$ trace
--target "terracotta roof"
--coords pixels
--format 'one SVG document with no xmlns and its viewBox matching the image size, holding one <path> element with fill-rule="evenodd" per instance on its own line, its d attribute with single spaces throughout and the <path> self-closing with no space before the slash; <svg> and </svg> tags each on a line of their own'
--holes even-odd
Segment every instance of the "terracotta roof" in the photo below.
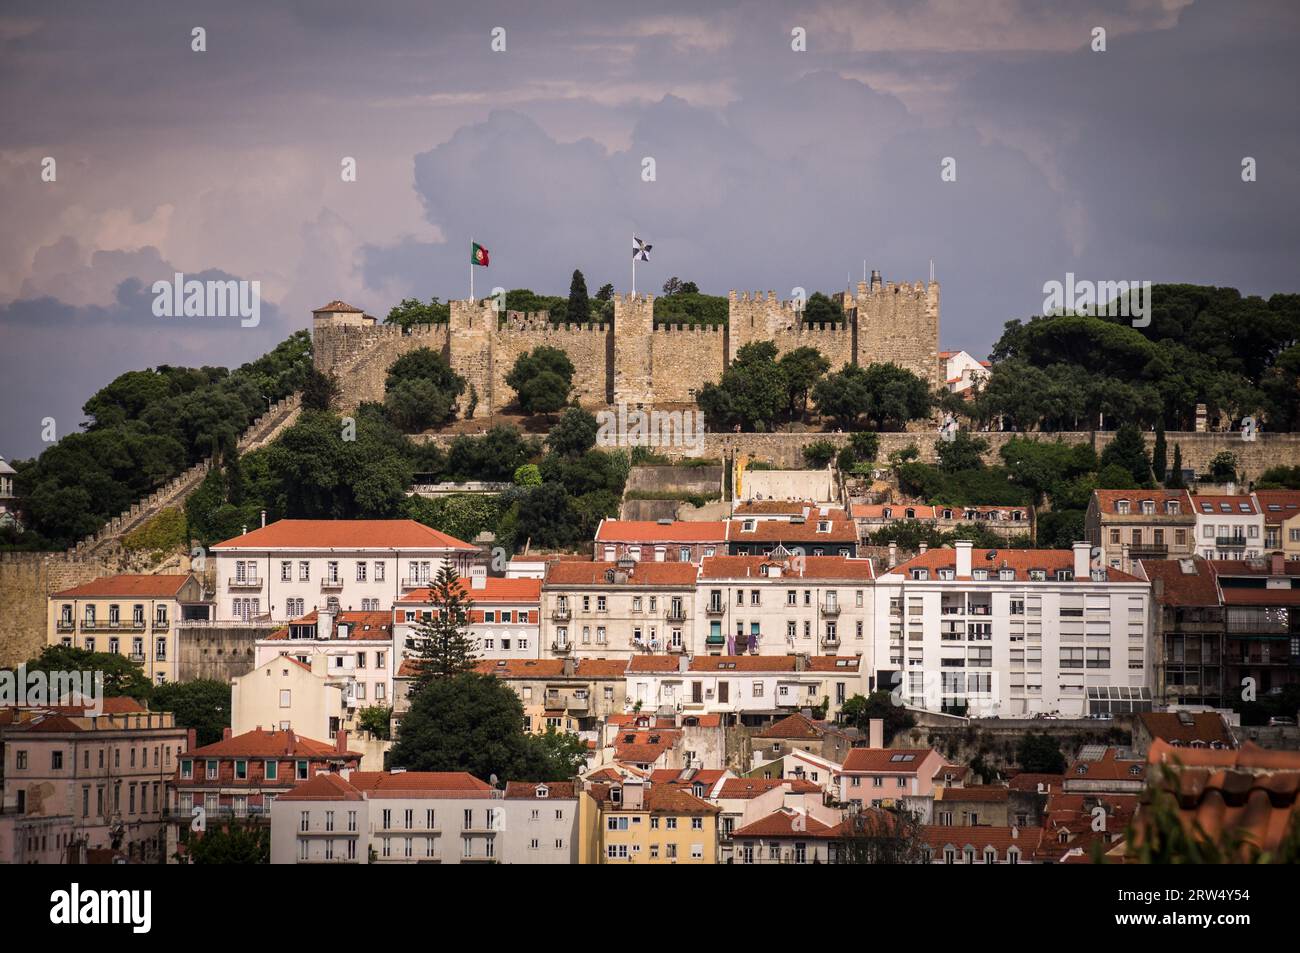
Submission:
<svg viewBox="0 0 1300 953">
<path fill-rule="evenodd" d="M 548 564 L 545 588 L 580 586 L 600 586 L 615 585 L 633 587 L 662 587 L 675 586 L 694 587 L 697 575 L 695 563 L 678 561 L 670 562 L 638 561 L 627 574 L 626 581 L 618 583 L 607 582 L 605 576 L 606 571 L 619 571 L 617 562 L 593 561 L 556 561 Z"/>
<path fill-rule="evenodd" d="M 1285 606 L 1300 606 L 1300 588 L 1279 589 L 1224 587 L 1222 591 L 1224 605 Z"/>
<path fill-rule="evenodd" d="M 1133 488 L 1135 489 L 1093 490 L 1100 512 L 1112 516 L 1144 517 L 1149 519 L 1153 516 L 1158 516 L 1172 518 L 1194 516 L 1191 497 L 1187 490 L 1147 489 Z M 1144 500 L 1151 500 L 1155 502 L 1156 514 L 1141 514 L 1140 502 Z M 1180 502 L 1180 514 L 1165 514 L 1164 503 L 1171 500 Z M 1119 514 L 1116 508 L 1116 502 L 1127 499 L 1132 504 L 1128 514 Z"/>
<path fill-rule="evenodd" d="M 1255 495 L 1267 522 L 1280 522 L 1300 514 L 1300 490 L 1256 490 Z"/>
<path fill-rule="evenodd" d="M 149 710 L 133 697 L 127 696 L 104 697 L 100 704 L 100 713 L 105 714 L 121 714 L 144 713 Z M 50 710 L 63 714 L 85 716 L 92 705 L 66 705 L 50 706 Z"/>
<path fill-rule="evenodd" d="M 335 773 L 318 774 L 299 784 L 288 792 L 279 796 L 278 800 L 287 801 L 345 800 L 352 801 L 361 801 L 363 797 L 358 790 L 340 775 Z"/>
<path fill-rule="evenodd" d="M 50 714 L 43 716 L 38 716 L 30 720 L 18 722 L 9 730 L 33 733 L 47 733 L 80 732 L 88 730 L 70 716 L 62 714 Z"/>
<path fill-rule="evenodd" d="M 722 521 L 700 521 L 676 520 L 670 523 L 661 523 L 651 520 L 625 520 L 603 519 L 598 527 L 595 537 L 596 543 L 674 543 L 723 542 L 726 538 L 726 523 Z"/>
<path fill-rule="evenodd" d="M 675 672 L 680 670 L 680 656 L 643 654 L 645 655 L 633 655 L 628 661 L 626 671 L 632 673 Z"/>
<path fill-rule="evenodd" d="M 79 598 L 110 597 L 163 599 L 174 598 L 191 576 L 187 574 L 155 575 L 138 574 L 121 574 L 101 577 L 81 585 L 54 593 L 50 598 Z"/>
<path fill-rule="evenodd" d="M 843 508 L 839 506 L 809 501 L 789 500 L 745 500 L 735 504 L 732 515 L 737 517 L 754 516 L 793 516 L 804 515 L 811 518 L 818 518 L 822 516 L 822 510 L 825 509 L 827 517 L 842 519 L 846 516 Z"/>
<path fill-rule="evenodd" d="M 1209 560 L 1209 564 L 1218 576 L 1234 576 L 1258 578 L 1273 575 L 1273 559 L 1269 557 L 1260 557 L 1255 559 L 1233 560 Z M 1300 560 L 1282 560 L 1282 575 L 1293 576 L 1300 576 Z"/>
<path fill-rule="evenodd" d="M 662 768 L 651 771 L 650 780 L 656 784 L 675 784 L 690 787 L 697 783 L 703 785 L 710 790 L 726 773 L 726 769 L 694 769 Z"/>
<path fill-rule="evenodd" d="M 1219 605 L 1218 586 L 1213 572 L 1208 562 L 1200 557 L 1184 557 L 1174 560 L 1140 560 L 1140 567 L 1150 581 L 1161 580 L 1161 591 L 1157 598 L 1158 604 L 1175 607 L 1202 607 Z M 1184 566 L 1191 570 L 1184 572 Z"/>
<path fill-rule="evenodd" d="M 1236 746 L 1236 741 L 1221 715 L 1214 711 L 1208 712 L 1141 712 L 1138 717 L 1152 737 L 1161 739 L 1175 746 L 1186 746 L 1198 743 L 1207 746 L 1215 745 L 1231 748 Z"/>
<path fill-rule="evenodd" d="M 333 744 L 318 741 L 300 736 L 291 731 L 267 731 L 260 728 L 189 751 L 186 756 L 226 758 L 247 757 L 282 758 L 294 757 L 321 758 L 361 758 L 362 754 L 355 752 L 337 753 Z"/>
<path fill-rule="evenodd" d="M 1041 784 L 1046 791 L 1057 792 L 1062 791 L 1064 780 L 1064 775 L 1024 772 L 1010 778 L 1008 785 L 1012 791 L 1036 793 Z"/>
<path fill-rule="evenodd" d="M 783 788 L 793 793 L 821 793 L 821 788 L 810 781 L 787 778 L 730 778 L 724 781 L 717 795 L 718 798 L 743 799 L 751 799 L 767 793 L 774 789 Z"/>
<path fill-rule="evenodd" d="M 720 814 L 720 808 L 681 789 L 670 785 L 651 785 L 646 793 L 645 802 L 650 811 L 661 813 L 690 814 Z"/>
<path fill-rule="evenodd" d="M 1055 582 L 1055 573 L 1059 570 L 1074 570 L 1074 553 L 1070 550 L 990 549 L 972 548 L 972 569 L 989 569 L 989 582 L 997 581 L 998 573 L 1004 569 L 1014 570 L 1016 581 L 1030 582 L 1030 570 L 1045 570 L 1047 582 Z M 956 569 L 956 550 L 945 547 L 926 551 L 890 570 L 887 574 L 908 577 L 913 569 L 928 569 L 932 574 L 941 569 Z M 1106 568 L 1108 582 L 1143 582 L 1135 576 L 1111 568 Z M 1090 582 L 1090 577 L 1073 581 L 1085 583 Z M 955 578 L 970 581 L 971 577 L 960 576 Z M 995 553 L 994 558 L 987 558 L 989 553 Z"/>
<path fill-rule="evenodd" d="M 347 626 L 347 641 L 391 640 L 392 614 L 385 611 L 360 611 L 346 610 L 336 613 L 332 629 L 332 639 L 338 639 L 339 626 Z M 316 627 L 318 622 L 318 610 L 313 611 L 290 622 L 290 626 L 305 626 Z M 266 640 L 290 640 L 290 628 L 284 627 L 266 636 Z"/>
<path fill-rule="evenodd" d="M 865 772 L 881 774 L 916 774 L 930 755 L 938 753 L 931 749 L 902 749 L 852 748 L 848 753 L 841 769 L 844 773 L 855 772 Z"/>
<path fill-rule="evenodd" d="M 886 518 L 885 511 L 890 510 L 888 519 L 907 519 L 905 515 L 908 509 L 913 511 L 913 519 L 931 519 L 936 518 L 937 509 L 934 505 L 926 504 L 900 503 L 885 503 L 881 504 L 853 504 L 851 508 L 852 516 L 856 519 L 879 519 Z"/>
<path fill-rule="evenodd" d="M 459 590 L 476 604 L 495 604 L 500 603 L 537 605 L 540 601 L 542 580 L 534 578 L 511 578 L 486 576 L 482 588 L 474 588 L 469 578 L 461 577 Z M 426 587 L 410 591 L 396 601 L 395 605 L 406 606 L 428 605 L 433 597 L 433 590 Z"/>
<path fill-rule="evenodd" d="M 1022 828 L 986 826 L 954 826 L 922 825 L 921 830 L 922 836 L 937 858 L 941 858 L 943 849 L 949 846 L 955 847 L 959 854 L 967 847 L 973 847 L 977 853 L 976 862 L 981 862 L 985 847 L 994 847 L 1000 859 L 1005 859 L 1008 850 L 1013 846 L 1019 849 L 1023 857 L 1032 858 L 1041 846 L 1044 832 L 1042 828 L 1026 827 Z"/>
<path fill-rule="evenodd" d="M 378 772 L 352 771 L 348 780 L 352 786 L 372 797 L 393 798 L 411 795 L 426 797 L 444 794 L 451 796 L 488 796 L 493 790 L 492 786 L 464 772 L 382 771 Z"/>
<path fill-rule="evenodd" d="M 825 722 L 817 722 L 799 713 L 794 713 L 775 722 L 758 733 L 755 737 L 773 739 L 792 739 L 815 740 L 822 738 L 826 730 Z"/>
<path fill-rule="evenodd" d="M 1008 801 L 1010 791 L 1008 787 L 992 785 L 982 785 L 980 786 L 952 787 L 942 787 L 935 794 L 935 801 L 957 802 L 1000 803 Z"/>
<path fill-rule="evenodd" d="M 782 808 L 734 831 L 731 837 L 798 837 L 821 838 L 843 836 L 843 822 L 834 826 L 830 826 L 807 814 L 786 808 Z"/>
<path fill-rule="evenodd" d="M 765 520 L 755 520 L 753 530 L 745 530 L 743 518 L 730 520 L 727 538 L 730 544 L 791 542 L 802 544 L 856 543 L 858 539 L 856 525 L 842 514 L 838 517 L 822 517 L 811 514 L 805 522 L 797 523 L 779 519 Z M 829 522 L 830 526 L 826 532 L 818 532 L 818 522 Z"/>
<path fill-rule="evenodd" d="M 834 580 L 868 581 L 874 578 L 874 568 L 871 559 L 836 556 L 804 556 L 801 560 L 793 558 L 780 560 L 759 556 L 722 556 L 704 557 L 701 562 L 700 579 L 749 579 L 772 582 L 777 585 L 784 581 L 819 579 Z M 763 566 L 779 566 L 782 570 L 778 577 L 764 576 Z"/>
<path fill-rule="evenodd" d="M 1249 742 L 1237 750 L 1219 750 L 1175 748 L 1157 740 L 1149 752 L 1148 761 L 1151 765 L 1167 764 L 1174 767 L 1173 779 L 1157 779 L 1156 783 L 1176 796 L 1181 824 L 1189 831 L 1198 828 L 1217 841 L 1225 832 L 1232 832 L 1243 839 L 1238 858 L 1248 859 L 1253 849 L 1274 851 L 1293 833 L 1300 816 L 1300 752 L 1264 750 Z"/>
<path fill-rule="evenodd" d="M 417 522 L 406 519 L 382 520 L 301 520 L 285 519 L 211 546 L 212 550 L 261 549 L 448 549 L 477 551 L 475 546 Z"/>
<path fill-rule="evenodd" d="M 327 304 L 319 308 L 313 310 L 313 313 L 324 312 L 353 313 L 363 313 L 361 309 L 357 308 L 338 299 L 335 299 Z"/>
<path fill-rule="evenodd" d="M 506 799 L 548 800 L 557 800 L 572 799 L 576 797 L 575 786 L 573 782 L 547 782 L 514 781 L 506 783 L 504 795 Z M 544 787 L 548 793 L 546 798 L 538 798 L 538 787 Z"/>
<path fill-rule="evenodd" d="M 1099 780 L 1112 781 L 1123 780 L 1129 781 L 1145 778 L 1145 771 L 1135 773 L 1135 769 L 1144 763 L 1139 757 L 1114 747 L 1107 747 L 1098 758 L 1080 757 L 1070 764 L 1064 777 L 1066 782 L 1073 780 Z"/>
<path fill-rule="evenodd" d="M 1208 516 L 1239 516 L 1258 515 L 1260 511 L 1254 498 L 1249 495 L 1195 495 L 1191 497 L 1196 512 Z"/>
</svg>

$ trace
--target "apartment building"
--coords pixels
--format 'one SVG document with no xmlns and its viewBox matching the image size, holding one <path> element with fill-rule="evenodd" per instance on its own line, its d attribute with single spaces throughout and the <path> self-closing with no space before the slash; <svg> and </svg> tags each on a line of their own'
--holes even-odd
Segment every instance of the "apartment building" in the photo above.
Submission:
<svg viewBox="0 0 1300 953">
<path fill-rule="evenodd" d="M 487 576 L 485 567 L 475 566 L 469 577 L 459 580 L 460 593 L 470 604 L 466 634 L 473 640 L 479 658 L 486 660 L 512 660 L 537 659 L 542 656 L 540 613 L 542 580 L 538 578 L 510 578 Z M 419 655 L 418 635 L 421 622 L 432 618 L 432 589 L 422 588 L 405 594 L 394 604 L 393 627 L 400 660 Z"/>
<path fill-rule="evenodd" d="M 625 659 L 569 658 L 559 659 L 523 660 L 486 660 L 479 663 L 477 672 L 499 678 L 514 690 L 523 705 L 527 729 L 535 733 L 544 733 L 549 729 L 578 732 L 593 731 L 608 719 L 624 712 L 626 705 Z"/>
<path fill-rule="evenodd" d="M 840 802 L 861 807 L 885 808 L 908 805 L 909 801 L 932 798 L 936 788 L 937 776 L 947 763 L 938 751 L 929 748 L 917 749 L 870 747 L 851 749 L 838 774 L 838 792 Z"/>
<path fill-rule="evenodd" d="M 1196 516 L 1196 553 L 1208 560 L 1233 560 L 1253 559 L 1263 555 L 1265 542 L 1265 519 L 1256 501 L 1251 495 L 1230 495 L 1216 496 L 1196 495 L 1191 498 Z"/>
<path fill-rule="evenodd" d="M 373 706 L 390 707 L 393 701 L 395 668 L 392 611 L 341 611 L 322 609 L 313 611 L 255 643 L 255 667 L 277 659 L 290 657 L 311 669 L 315 656 L 323 656 L 326 663 L 326 676 L 343 684 L 344 727 L 352 727 L 352 720 L 359 709 Z"/>
<path fill-rule="evenodd" d="M 427 587 L 444 564 L 467 576 L 472 565 L 482 561 L 478 548 L 412 520 L 282 520 L 214 545 L 210 553 L 215 565 L 218 620 L 268 619 L 287 622 L 319 609 L 391 612 L 397 600 L 411 591 Z"/>
<path fill-rule="evenodd" d="M 954 548 L 932 549 L 878 576 L 875 663 L 878 688 L 896 689 L 907 703 L 927 708 L 1015 717 L 1053 712 L 1068 717 L 1150 710 L 1152 681 L 1150 583 L 1117 569 L 1092 567 L 1089 543 L 1076 543 L 1071 550 L 974 550 L 968 541 L 959 541 Z"/>
<path fill-rule="evenodd" d="M 1085 535 L 1092 546 L 1101 550 L 1099 564 L 1131 574 L 1140 559 L 1174 559 L 1193 554 L 1197 536 L 1198 518 L 1187 490 L 1094 490 L 1085 515 Z"/>
<path fill-rule="evenodd" d="M 923 825 L 922 863 L 955 865 L 1028 864 L 1048 862 L 1044 856 L 1044 831 L 1040 828 L 1022 828 L 1002 826 L 951 826 Z"/>
<path fill-rule="evenodd" d="M 1300 559 L 1300 490 L 1258 490 L 1253 494 L 1264 519 L 1265 532 L 1264 549 L 1266 553 L 1281 551 L 1288 560 Z"/>
<path fill-rule="evenodd" d="M 499 863 L 568 864 L 578 861 L 578 803 L 573 782 L 511 782 L 502 792 L 464 772 L 346 771 L 312 777 L 275 801 L 271 810 L 271 863 L 276 864 L 340 864 Z"/>
<path fill-rule="evenodd" d="M 233 735 L 241 735 L 253 730 L 282 731 L 292 730 L 304 736 L 331 739 L 350 722 L 352 712 L 345 703 L 347 684 L 342 678 L 331 678 L 328 672 L 328 657 L 316 652 L 307 664 L 291 656 L 278 656 L 269 659 L 246 674 L 231 679 L 231 727 Z"/>
<path fill-rule="evenodd" d="M 643 710 L 722 715 L 725 724 L 758 726 L 802 708 L 826 706 L 826 718 L 833 718 L 847 698 L 864 693 L 865 670 L 861 659 L 851 656 L 819 656 L 701 655 L 693 657 L 643 655 L 631 658 L 626 669 L 628 700 Z"/>
<path fill-rule="evenodd" d="M 1218 584 L 1224 612 L 1224 689 L 1237 694 L 1248 689 L 1260 697 L 1266 694 L 1280 694 L 1285 686 L 1300 684 L 1300 561 L 1287 559 L 1279 552 L 1268 557 L 1248 560 L 1212 561 L 1210 565 Z"/>
<path fill-rule="evenodd" d="M 1167 705 L 1205 705 L 1218 708 L 1233 700 L 1225 693 L 1224 669 L 1225 621 L 1217 580 L 1210 563 L 1199 557 L 1186 557 L 1176 560 L 1141 560 L 1134 574 L 1151 582 L 1154 605 L 1153 672 L 1153 697 L 1157 703 Z"/>
<path fill-rule="evenodd" d="M 703 559 L 697 588 L 694 617 L 708 627 L 694 640 L 699 652 L 720 655 L 757 654 L 866 655 L 872 646 L 871 632 L 874 597 L 872 560 L 841 556 L 792 556 L 780 549 L 767 556 L 716 556 Z"/>
<path fill-rule="evenodd" d="M 778 550 L 810 556 L 830 556 L 853 557 L 857 555 L 858 535 L 856 525 L 839 508 L 821 507 L 807 514 L 781 519 L 746 516 L 730 520 L 727 529 L 727 554 L 735 556 L 753 555 L 767 556 Z"/>
<path fill-rule="evenodd" d="M 11 716 L 0 722 L 0 745 L 3 749 L 3 802 L 0 811 L 0 863 L 65 863 L 70 851 L 115 850 L 132 860 L 157 863 L 164 856 L 165 838 L 166 785 L 188 745 L 187 731 L 176 726 L 171 712 L 149 712 L 132 699 L 105 698 L 103 714 L 92 715 L 77 707 L 36 710 L 9 709 Z"/>
<path fill-rule="evenodd" d="M 613 784 L 589 783 L 583 794 L 581 810 L 591 817 L 583 826 L 592 832 L 589 847 L 584 853 L 583 863 L 670 865 L 675 864 L 711 865 L 717 862 L 719 808 L 673 785 L 655 784 L 637 779 L 629 779 Z"/>
<path fill-rule="evenodd" d="M 267 821 L 274 801 L 314 775 L 358 768 L 363 755 L 347 749 L 347 731 L 339 731 L 332 744 L 300 736 L 293 730 L 254 730 L 238 735 L 226 728 L 222 740 L 202 747 L 190 746 L 171 775 L 169 799 L 178 827 L 171 833 L 178 843 L 181 824 L 188 828 L 193 810 L 202 807 L 208 827 L 235 819 Z"/>
<path fill-rule="evenodd" d="M 614 562 L 623 559 L 663 562 L 673 561 L 698 563 L 701 559 L 719 552 L 725 552 L 727 523 L 723 521 L 693 521 L 671 520 L 646 521 L 603 519 L 597 529 L 593 545 L 593 558 L 605 562 Z"/>
<path fill-rule="evenodd" d="M 623 560 L 617 562 L 561 560 L 550 563 L 542 588 L 543 657 L 627 658 L 640 652 L 690 652 L 697 568 L 693 563 Z"/>
<path fill-rule="evenodd" d="M 156 575 L 122 574 L 102 577 L 52 595 L 48 598 L 47 643 L 124 656 L 140 666 L 155 685 L 176 681 L 179 661 L 177 625 L 182 619 L 207 619 L 211 604 L 205 600 L 202 585 L 196 577 L 188 574 Z"/>
<path fill-rule="evenodd" d="M 947 506 L 916 503 L 862 503 L 852 505 L 851 512 L 861 538 L 865 540 L 872 534 L 904 522 L 916 522 L 942 533 L 952 532 L 964 525 L 978 525 L 1008 541 L 1022 537 L 1034 537 L 1034 508 L 1027 506 L 980 505 L 976 506 Z"/>
</svg>

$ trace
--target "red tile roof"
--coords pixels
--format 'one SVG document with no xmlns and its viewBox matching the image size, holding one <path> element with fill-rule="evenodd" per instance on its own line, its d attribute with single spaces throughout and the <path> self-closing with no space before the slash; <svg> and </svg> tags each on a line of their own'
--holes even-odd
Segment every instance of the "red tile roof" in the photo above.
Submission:
<svg viewBox="0 0 1300 953">
<path fill-rule="evenodd" d="M 794 713 L 775 722 L 758 733 L 755 737 L 769 739 L 783 739 L 816 740 L 822 738 L 825 733 L 827 727 L 824 722 L 817 722 L 799 713 Z"/>
<path fill-rule="evenodd" d="M 352 786 L 373 798 L 397 798 L 405 796 L 418 796 L 425 797 L 443 794 L 451 796 L 489 796 L 494 789 L 490 785 L 465 772 L 384 771 L 376 772 L 352 771 L 348 780 Z"/>
<path fill-rule="evenodd" d="M 759 556 L 713 556 L 702 559 L 700 579 L 750 579 L 771 581 L 777 584 L 785 580 L 829 580 L 870 581 L 875 575 L 871 559 L 837 556 L 806 556 L 801 559 L 792 558 L 780 560 Z M 779 576 L 765 576 L 764 566 L 776 566 L 782 568 Z"/>
<path fill-rule="evenodd" d="M 1008 787 L 992 785 L 981 785 L 979 786 L 953 787 L 943 787 L 936 792 L 935 799 L 947 802 L 998 803 L 1008 802 L 1010 790 Z"/>
<path fill-rule="evenodd" d="M 1237 516 L 1258 515 L 1260 511 L 1253 497 L 1249 495 L 1193 495 L 1191 498 L 1196 512 L 1206 515 L 1225 516 Z M 1207 504 L 1211 506 L 1209 510 L 1205 508 Z"/>
<path fill-rule="evenodd" d="M 1138 718 L 1152 737 L 1161 739 L 1175 746 L 1186 746 L 1196 744 L 1231 748 L 1236 747 L 1236 741 L 1222 716 L 1216 712 L 1140 712 Z"/>
<path fill-rule="evenodd" d="M 868 772 L 878 774 L 916 774 L 929 756 L 939 754 L 932 749 L 900 749 L 853 748 L 848 753 L 841 769 L 846 773 Z"/>
<path fill-rule="evenodd" d="M 1059 792 L 1063 789 L 1064 775 L 1023 772 L 1010 778 L 1008 784 L 1011 789 L 1020 792 L 1038 793 L 1040 784 L 1044 789 L 1044 793 L 1053 792 Z"/>
<path fill-rule="evenodd" d="M 1209 563 L 1200 557 L 1185 557 L 1175 560 L 1140 560 L 1142 572 L 1153 582 L 1161 580 L 1160 593 L 1156 596 L 1158 604 L 1175 607 L 1203 607 L 1219 605 L 1218 585 Z M 1183 571 L 1184 565 L 1188 566 L 1192 572 Z"/>
<path fill-rule="evenodd" d="M 980 864 L 985 847 L 992 847 L 997 852 L 999 860 L 1004 860 L 1011 847 L 1017 847 L 1025 859 L 1033 859 L 1042 844 L 1044 832 L 1042 828 L 1026 827 L 1022 828 L 985 826 L 954 826 L 922 825 L 921 830 L 923 839 L 934 852 L 936 859 L 941 859 L 944 848 L 950 846 L 955 848 L 959 855 L 969 846 L 976 850 L 976 862 Z"/>
<path fill-rule="evenodd" d="M 799 523 L 779 519 L 755 520 L 752 531 L 744 529 L 744 520 L 734 519 L 730 521 L 727 538 L 731 544 L 789 542 L 803 544 L 857 543 L 858 537 L 856 525 L 844 516 L 841 510 L 838 518 L 829 516 L 824 518 L 811 513 L 805 522 Z M 830 522 L 828 530 L 823 532 L 818 530 L 818 522 Z"/>
<path fill-rule="evenodd" d="M 1101 513 L 1113 516 L 1145 517 L 1149 520 L 1153 516 L 1169 517 L 1182 516 L 1180 517 L 1194 516 L 1195 512 L 1190 494 L 1185 490 L 1147 489 L 1133 489 L 1103 490 L 1093 490 Z M 1151 500 L 1155 502 L 1156 514 L 1142 514 L 1140 504 L 1142 500 Z M 1165 514 L 1164 503 L 1170 500 L 1176 501 L 1181 505 L 1179 514 Z M 1129 500 L 1131 505 L 1129 514 L 1119 514 L 1115 504 L 1122 500 Z"/>
<path fill-rule="evenodd" d="M 1070 550 L 990 549 L 972 548 L 972 569 L 989 569 L 990 582 L 997 581 L 998 573 L 1003 569 L 1014 570 L 1016 581 L 1028 582 L 1030 570 L 1045 570 L 1047 582 L 1055 582 L 1055 572 L 1059 570 L 1074 570 L 1074 553 Z M 929 569 L 932 580 L 939 569 L 956 569 L 956 552 L 954 548 L 931 549 L 888 571 L 890 575 L 909 577 L 912 569 Z M 1112 568 L 1106 568 L 1108 582 L 1143 582 L 1135 576 Z M 1074 581 L 1089 583 L 1090 577 Z M 968 580 L 972 577 L 961 576 L 955 578 Z M 995 553 L 994 558 L 987 558 L 989 553 Z"/>
<path fill-rule="evenodd" d="M 635 587 L 694 587 L 697 575 L 697 567 L 691 562 L 668 562 L 638 561 L 628 573 L 624 582 L 614 583 L 606 580 L 606 571 L 619 571 L 618 562 L 593 561 L 556 561 L 548 564 L 545 588 L 578 586 L 597 587 L 612 585 Z"/>
<path fill-rule="evenodd" d="M 101 577 L 84 584 L 54 593 L 50 598 L 83 598 L 106 597 L 163 599 L 174 598 L 191 576 L 187 574 L 155 575 L 138 574 L 121 574 Z"/>
<path fill-rule="evenodd" d="M 1300 514 L 1300 490 L 1256 490 L 1255 495 L 1267 522 L 1280 522 Z"/>
<path fill-rule="evenodd" d="M 1066 782 L 1077 780 L 1131 781 L 1145 778 L 1145 770 L 1135 773 L 1135 769 L 1141 766 L 1145 763 L 1136 756 L 1115 747 L 1107 747 L 1098 759 L 1079 758 L 1070 764 L 1065 775 Z"/>
<path fill-rule="evenodd" d="M 598 543 L 692 543 L 723 542 L 726 538 L 726 523 L 722 521 L 676 521 L 666 524 L 650 520 L 625 520 L 603 519 L 598 527 L 594 541 Z"/>
<path fill-rule="evenodd" d="M 510 578 L 489 576 L 484 578 L 484 585 L 480 588 L 474 588 L 470 579 L 461 577 L 459 590 L 477 605 L 490 605 L 502 603 L 536 605 L 540 600 L 542 580 L 534 578 Z M 432 598 L 432 589 L 420 588 L 407 593 L 395 603 L 400 606 L 428 605 Z"/>
<path fill-rule="evenodd" d="M 332 639 L 339 639 L 340 626 L 347 626 L 347 641 L 391 640 L 392 614 L 385 611 L 360 611 L 346 610 L 336 613 L 332 627 Z M 318 626 L 318 611 L 314 610 L 299 618 L 291 621 L 290 626 Z M 287 626 L 266 636 L 267 640 L 289 640 L 291 630 Z"/>
<path fill-rule="evenodd" d="M 842 507 L 809 501 L 787 500 L 747 500 L 736 503 L 733 510 L 733 517 L 758 516 L 803 516 L 813 518 L 821 517 L 823 508 L 827 511 L 826 516 L 833 518 L 843 519 L 846 515 Z"/>
<path fill-rule="evenodd" d="M 576 797 L 575 784 L 571 782 L 547 782 L 514 781 L 506 783 L 504 795 L 506 799 L 547 800 L 561 800 L 572 799 Z M 546 798 L 538 798 L 538 787 L 544 787 L 547 792 Z"/>
<path fill-rule="evenodd" d="M 338 773 L 322 773 L 309 778 L 278 798 L 282 801 L 333 801 L 337 800 L 358 801 L 363 800 L 361 793 Z"/>
<path fill-rule="evenodd" d="M 730 778 L 724 781 L 717 795 L 718 798 L 742 799 L 752 799 L 778 788 L 785 789 L 792 793 L 821 793 L 821 788 L 812 782 L 799 779 L 765 778 Z"/>
<path fill-rule="evenodd" d="M 301 520 L 285 519 L 214 545 L 212 550 L 259 549 L 446 549 L 478 551 L 470 544 L 410 519 L 382 520 Z"/>
<path fill-rule="evenodd" d="M 795 837 L 824 838 L 844 836 L 844 822 L 830 826 L 807 814 L 789 809 L 783 808 L 734 831 L 733 838 L 759 837 Z"/>
<path fill-rule="evenodd" d="M 189 751 L 187 756 L 215 758 L 258 757 L 271 758 L 338 758 L 359 759 L 363 756 L 358 752 L 337 753 L 333 744 L 298 736 L 292 731 L 266 731 L 260 728 Z"/>
</svg>

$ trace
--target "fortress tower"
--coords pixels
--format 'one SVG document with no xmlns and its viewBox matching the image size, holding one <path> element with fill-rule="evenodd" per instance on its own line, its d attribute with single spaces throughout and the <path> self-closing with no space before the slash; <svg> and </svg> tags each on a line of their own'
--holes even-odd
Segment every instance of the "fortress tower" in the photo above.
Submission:
<svg viewBox="0 0 1300 953">
<path fill-rule="evenodd" d="M 453 300 L 449 302 L 450 312 L 447 357 L 452 369 L 466 380 L 466 389 L 459 400 L 463 416 L 473 418 L 489 416 L 505 397 L 496 393 L 495 347 L 499 321 L 494 299 L 489 298 L 480 300 Z"/>
<path fill-rule="evenodd" d="M 655 401 L 653 378 L 653 343 L 654 321 L 653 312 L 654 296 L 646 294 L 636 295 L 616 295 L 613 332 L 613 398 L 615 403 L 625 403 L 631 406 L 652 405 Z"/>
<path fill-rule="evenodd" d="M 859 365 L 892 362 L 914 372 L 935 388 L 942 385 L 938 362 L 940 292 L 939 282 L 893 283 L 882 282 L 879 272 L 873 270 L 870 282 L 858 282 L 856 298 L 851 299 L 856 309 L 856 360 Z"/>
</svg>

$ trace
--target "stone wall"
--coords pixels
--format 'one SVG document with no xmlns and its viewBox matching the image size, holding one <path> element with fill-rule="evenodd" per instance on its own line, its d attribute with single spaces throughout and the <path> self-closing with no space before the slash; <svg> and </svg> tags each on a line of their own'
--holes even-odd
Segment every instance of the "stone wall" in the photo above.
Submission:
<svg viewBox="0 0 1300 953">
<path fill-rule="evenodd" d="M 72 558 L 63 553 L 0 553 L 0 668 L 16 665 L 39 654 L 47 639 L 47 601 L 50 594 L 90 581 L 102 575 L 118 571 L 118 564 L 115 557 Z"/>
<path fill-rule="evenodd" d="M 912 370 L 935 387 L 943 385 L 938 358 L 940 287 L 938 283 L 882 283 L 878 275 L 873 275 L 871 283 L 859 282 L 855 301 L 857 337 L 856 362 L 861 365 L 891 362 Z"/>
<path fill-rule="evenodd" d="M 664 325 L 654 329 L 649 343 L 651 390 L 654 404 L 694 404 L 699 393 L 705 384 L 718 382 L 725 364 L 727 329 L 715 326 Z"/>
<path fill-rule="evenodd" d="M 226 683 L 233 677 L 245 674 L 254 668 L 256 640 L 267 636 L 283 626 L 273 625 L 255 625 L 233 622 L 226 624 L 181 626 L 178 635 L 178 680 L 212 679 Z"/>
</svg>

